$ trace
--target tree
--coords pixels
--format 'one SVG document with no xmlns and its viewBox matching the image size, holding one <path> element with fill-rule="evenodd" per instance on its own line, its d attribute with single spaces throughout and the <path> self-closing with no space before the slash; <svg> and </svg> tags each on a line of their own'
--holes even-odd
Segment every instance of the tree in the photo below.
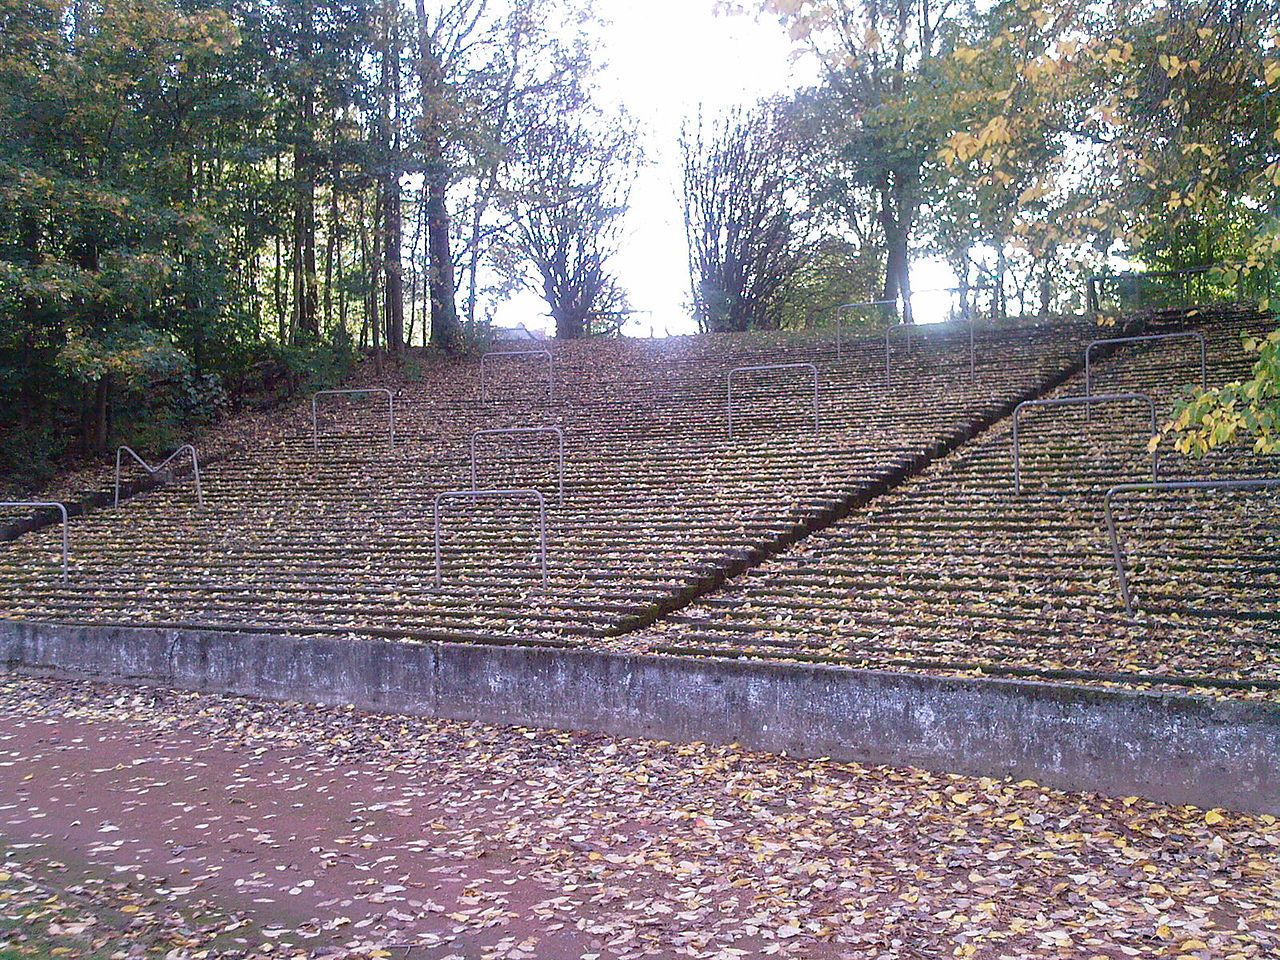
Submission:
<svg viewBox="0 0 1280 960">
<path fill-rule="evenodd" d="M 921 201 L 925 168 L 936 156 L 938 139 L 933 116 L 920 105 L 928 99 L 936 64 L 951 44 L 952 13 L 948 4 L 937 7 L 928 0 L 898 0 L 889 4 L 873 0 L 763 0 L 763 8 L 778 15 L 825 67 L 827 85 L 840 97 L 849 121 L 844 145 L 853 181 L 874 191 L 876 217 L 886 254 L 882 300 L 902 299 L 905 321 L 910 323 L 910 253 Z"/>
<path fill-rule="evenodd" d="M 1155 67 L 1147 69 L 1163 87 L 1157 117 L 1165 121 L 1145 128 L 1163 155 L 1173 157 L 1150 186 L 1175 223 L 1195 225 L 1197 209 L 1227 209 L 1245 222 L 1249 246 L 1231 272 L 1241 275 L 1275 270 L 1280 248 L 1280 39 L 1280 12 L 1273 4 L 1240 0 L 1224 9 L 1206 4 L 1178 4 L 1153 16 L 1159 27 L 1152 52 Z M 1280 328 L 1264 338 L 1245 338 L 1244 349 L 1257 355 L 1250 377 L 1218 388 L 1192 390 L 1152 444 L 1170 435 L 1181 452 L 1200 456 L 1219 446 L 1248 440 L 1257 453 L 1280 454 L 1280 332 Z M 1132 109 L 1148 117 L 1153 97 L 1135 99 Z M 1278 304 L 1264 299 L 1264 307 L 1274 315 Z"/>
<path fill-rule="evenodd" d="M 455 349 L 460 339 L 447 195 L 450 183 L 450 170 L 446 155 L 449 124 L 456 121 L 449 86 L 449 68 L 462 54 L 463 47 L 475 29 L 484 7 L 483 0 L 460 0 L 441 11 L 433 21 L 428 16 L 424 0 L 416 0 L 418 28 L 418 68 L 423 110 L 419 129 L 421 157 L 424 179 L 429 294 L 431 311 L 431 343 L 446 349 Z"/>
<path fill-rule="evenodd" d="M 748 111 L 736 110 L 708 126 L 700 119 L 682 131 L 684 221 L 689 255 L 695 316 L 702 330 L 716 331 L 778 326 L 781 320 L 780 293 L 801 260 L 805 237 L 805 216 L 791 187 L 802 165 L 802 154 L 793 135 L 790 115 L 782 103 L 764 103 Z"/>
<path fill-rule="evenodd" d="M 830 236 L 822 236 L 805 245 L 795 266 L 778 292 L 778 326 L 787 329 L 805 329 L 834 323 L 837 311 L 842 307 L 855 303 L 866 303 L 876 300 L 879 290 L 873 285 L 881 267 L 880 251 Z M 880 324 L 890 309 L 867 308 L 859 311 L 845 311 L 841 319 L 846 326 Z"/>
<path fill-rule="evenodd" d="M 0 312 L 7 317 L 4 346 L 30 371 L 26 390 L 60 370 L 82 385 L 80 423 L 83 450 L 100 452 L 106 448 L 112 392 L 122 369 L 143 369 L 139 356 L 198 349 L 222 315 L 218 281 L 227 271 L 215 225 L 204 215 L 190 162 L 190 124 L 205 111 L 217 116 L 221 89 L 188 78 L 219 73 L 218 63 L 235 45 L 235 29 L 220 11 L 183 12 L 161 0 L 142 0 L 126 8 L 107 5 L 93 14 L 81 7 L 71 36 L 63 32 L 61 6 L 1 1 L 0 20 L 6 25 L 0 44 L 0 224 Z"/>
<path fill-rule="evenodd" d="M 514 226 L 500 213 L 499 202 L 509 165 L 527 128 L 521 121 L 532 101 L 581 98 L 580 83 L 589 66 L 589 52 L 580 30 L 592 17 L 590 5 L 568 6 L 560 0 L 451 0 L 429 15 L 424 0 L 417 0 L 419 75 L 422 106 L 418 144 L 424 177 L 428 272 L 432 321 L 432 344 L 448 349 L 456 348 L 462 335 L 458 303 L 459 261 L 464 265 L 467 291 L 466 318 L 474 322 L 482 265 L 495 240 Z M 451 204 L 465 212 L 454 218 Z"/>
<path fill-rule="evenodd" d="M 1175 416 L 1152 441 L 1152 450 L 1166 437 L 1173 437 L 1176 449 L 1185 454 L 1201 456 L 1218 447 L 1250 440 L 1255 452 L 1263 454 L 1280 454 L 1280 328 L 1264 338 L 1246 338 L 1245 350 L 1258 354 L 1250 378 L 1207 390 L 1197 388 L 1189 398 L 1181 402 Z"/>
<path fill-rule="evenodd" d="M 1004 315 L 1010 285 L 1022 290 L 1033 280 L 1046 281 L 1064 243 L 1064 224 L 1079 225 L 1072 215 L 1077 207 L 1090 207 L 1090 199 L 1077 189 L 1063 189 L 1073 153 L 1080 153 L 1071 135 L 1076 101 L 1067 82 L 1069 66 L 1056 47 L 1058 36 L 1045 9 L 1022 0 L 1006 0 L 993 6 L 987 14 L 955 31 L 952 51 L 935 63 L 937 82 L 927 108 L 937 120 L 940 162 L 929 169 L 931 245 L 946 257 L 966 289 L 976 267 L 979 282 L 993 289 L 993 312 Z M 975 257 L 975 248 L 994 251 L 994 263 Z M 1028 296 L 1022 293 L 1019 306 L 1025 312 Z M 1040 311 L 1050 308 L 1041 295 Z"/>
<path fill-rule="evenodd" d="M 390 351 L 397 357 L 403 356 L 405 345 L 403 267 L 402 263 L 403 225 L 401 194 L 405 163 L 402 141 L 401 76 L 403 9 L 398 0 L 381 0 L 376 11 L 375 27 L 379 66 L 379 74 L 375 156 L 381 226 L 384 293 L 385 340 Z"/>
<path fill-rule="evenodd" d="M 1089 230 L 1104 250 L 1120 245 L 1132 254 L 1168 263 L 1221 251 L 1205 229 L 1237 234 L 1247 247 L 1231 270 L 1245 275 L 1266 268 L 1280 251 L 1280 115 L 1275 94 L 1280 88 L 1280 9 L 1263 0 L 1178 0 L 1172 3 L 1114 0 L 1101 7 L 1086 3 L 1019 0 L 1013 6 L 1015 26 L 1005 28 L 978 47 L 955 51 L 957 56 L 982 61 L 999 45 L 1009 45 L 1023 54 L 995 109 L 977 113 L 948 139 L 940 156 L 953 170 L 972 160 L 992 172 L 1005 168 L 1020 124 L 1056 114 L 1090 167 L 1087 183 L 1066 164 L 1056 170 L 1056 180 L 1037 185 L 1037 191 L 1076 194 L 1078 216 L 1059 221 L 1075 231 L 1064 238 L 1083 243 Z M 1203 453 L 1219 445 L 1250 438 L 1259 452 L 1275 452 L 1278 399 L 1274 337 L 1245 344 L 1259 355 L 1251 378 L 1214 390 L 1198 390 L 1180 404 L 1176 416 L 1163 430 L 1184 453 Z"/>
<path fill-rule="evenodd" d="M 516 226 L 515 255 L 532 266 L 556 326 L 556 338 L 575 339 L 588 335 L 595 319 L 619 316 L 626 306 L 625 295 L 610 272 L 608 262 L 618 249 L 630 185 L 639 159 L 636 129 L 626 117 L 606 117 L 594 112 L 566 117 L 554 100 L 544 108 L 548 115 L 523 141 L 510 201 Z"/>
<path fill-rule="evenodd" d="M 266 74 L 275 106 L 276 139 L 288 152 L 290 178 L 283 185 L 291 196 L 291 314 L 288 322 L 294 342 L 316 341 L 320 335 L 319 313 L 320 297 L 317 261 L 317 191 L 326 172 L 332 181 L 344 155 L 358 153 L 358 132 L 341 122 L 347 110 L 365 106 L 370 99 L 369 80 L 365 67 L 370 47 L 370 28 L 373 18 L 373 0 L 265 0 L 261 13 Z"/>
</svg>

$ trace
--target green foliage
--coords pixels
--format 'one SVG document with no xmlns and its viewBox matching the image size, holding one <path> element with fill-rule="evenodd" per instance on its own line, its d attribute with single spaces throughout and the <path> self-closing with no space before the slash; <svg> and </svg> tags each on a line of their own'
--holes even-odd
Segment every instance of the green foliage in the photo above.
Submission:
<svg viewBox="0 0 1280 960">
<path fill-rule="evenodd" d="M 338 327 L 328 341 L 294 344 L 271 345 L 267 347 L 274 361 L 281 369 L 288 396 L 303 395 L 338 386 L 352 371 L 356 362 L 356 350 L 348 332 Z"/>
<path fill-rule="evenodd" d="M 182 376 L 190 372 L 190 360 L 163 335 L 146 327 L 134 325 L 113 331 L 100 339 L 72 333 L 57 355 L 57 365 L 75 379 L 86 384 L 108 379 L 131 388 L 142 388 L 155 381 Z"/>
<path fill-rule="evenodd" d="M 1172 437 L 1177 450 L 1185 454 L 1202 456 L 1219 446 L 1249 441 L 1257 453 L 1280 454 L 1280 329 L 1263 338 L 1245 338 L 1244 350 L 1258 355 L 1250 378 L 1207 390 L 1195 388 L 1190 397 L 1180 403 L 1176 416 L 1151 443 L 1152 450 L 1166 437 Z"/>
<path fill-rule="evenodd" d="M 478 357 L 489 351 L 493 338 L 493 332 L 492 327 L 488 320 L 480 320 L 464 322 L 461 326 L 459 340 L 456 352 L 460 355 L 474 357 Z"/>
<path fill-rule="evenodd" d="M 424 366 L 419 358 L 412 354 L 406 354 L 401 366 L 401 374 L 408 380 L 416 382 L 422 380 L 425 374 L 425 370 Z"/>
<path fill-rule="evenodd" d="M 41 427 L 25 430 L 26 438 L 49 436 L 42 425 L 81 426 L 81 450 L 102 452 L 111 438 L 113 423 L 127 436 L 143 407 L 160 404 L 176 435 L 216 406 L 217 358 L 242 331 L 229 324 L 225 298 L 233 269 L 215 202 L 205 202 L 193 162 L 194 129 L 238 117 L 225 101 L 225 66 L 238 44 L 238 33 L 224 10 L 185 8 L 169 0 L 136 0 L 98 5 L 0 0 L 0 235 L 0 350 L 16 373 L 0 390 L 0 408 Z M 45 450 L 30 450 L 28 460 L 36 466 L 63 452 L 60 444 Z"/>
<path fill-rule="evenodd" d="M 779 326 L 785 329 L 800 329 L 833 325 L 837 311 L 845 305 L 877 300 L 880 292 L 875 282 L 883 259 L 875 249 L 863 247 L 831 237 L 825 237 L 807 247 L 802 262 L 790 275 L 778 295 Z M 896 321 L 896 309 L 889 308 L 888 313 L 875 309 L 847 309 L 843 309 L 842 322 L 846 328 L 857 327 L 877 328 Z"/>
<path fill-rule="evenodd" d="M 54 423 L 31 418 L 15 419 L 10 420 L 4 434 L 4 444 L 0 448 L 0 493 L 7 497 L 25 497 L 29 492 L 39 490 L 53 479 L 69 446 L 68 437 Z M 0 409 L 7 414 L 11 408 L 4 404 Z"/>
</svg>

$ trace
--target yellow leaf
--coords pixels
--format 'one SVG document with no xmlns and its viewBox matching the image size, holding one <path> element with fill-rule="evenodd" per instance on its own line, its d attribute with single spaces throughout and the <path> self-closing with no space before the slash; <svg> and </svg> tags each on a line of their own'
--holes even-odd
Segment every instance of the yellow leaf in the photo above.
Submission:
<svg viewBox="0 0 1280 960">
<path fill-rule="evenodd" d="M 1205 822 L 1210 825 L 1215 825 L 1225 822 L 1226 818 L 1215 810 L 1209 810 L 1205 816 Z"/>
</svg>

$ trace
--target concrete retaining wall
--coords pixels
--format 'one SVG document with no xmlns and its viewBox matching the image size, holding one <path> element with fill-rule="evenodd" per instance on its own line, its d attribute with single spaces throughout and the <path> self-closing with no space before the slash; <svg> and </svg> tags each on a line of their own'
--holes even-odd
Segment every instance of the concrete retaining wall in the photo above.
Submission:
<svg viewBox="0 0 1280 960">
<path fill-rule="evenodd" d="M 796 664 L 684 659 L 553 649 L 446 644 L 413 645 L 372 640 L 270 637 L 258 634 L 35 624 L 0 621 L 0 660 L 12 671 L 125 681 L 158 682 L 191 689 L 355 706 L 375 710 L 686 741 L 735 742 L 754 749 L 999 777 L 1029 778 L 1055 787 L 1280 814 L 1280 709 L 1271 705 L 1020 681 L 936 677 Z"/>
</svg>

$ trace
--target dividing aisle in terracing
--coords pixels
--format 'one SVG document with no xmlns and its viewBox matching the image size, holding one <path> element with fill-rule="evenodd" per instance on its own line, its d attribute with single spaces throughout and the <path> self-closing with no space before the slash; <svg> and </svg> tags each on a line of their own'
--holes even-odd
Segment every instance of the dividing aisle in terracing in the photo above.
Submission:
<svg viewBox="0 0 1280 960">
<path fill-rule="evenodd" d="M 807 659 L 865 667 L 1197 686 L 1274 697 L 1280 688 L 1280 491 L 1132 493 L 1116 497 L 1116 525 L 1131 580 L 1136 617 L 1130 621 L 1122 602 L 1102 507 L 1112 485 L 1151 480 L 1149 407 L 1140 399 L 1081 406 L 1024 408 L 1019 422 L 1023 492 L 1015 492 L 1011 420 L 1006 420 L 906 484 L 748 573 L 645 634 L 636 647 L 670 653 Z M 1094 366 L 1093 394 L 1150 394 L 1163 423 L 1174 395 L 1199 378 L 1199 347 L 1192 339 L 1127 344 Z M 1164 444 L 1159 453 L 1160 480 L 1236 479 L 1280 475 L 1276 458 L 1237 448 L 1196 462 Z M 1240 335 L 1268 330 L 1267 318 L 1227 311 L 1206 324 L 1209 383 L 1222 383 L 1248 373 Z M 1078 374 L 1050 395 L 1054 398 L 1084 395 L 1085 377 Z M 1184 325 L 1152 326 L 1151 332 L 1184 329 Z"/>
</svg>

